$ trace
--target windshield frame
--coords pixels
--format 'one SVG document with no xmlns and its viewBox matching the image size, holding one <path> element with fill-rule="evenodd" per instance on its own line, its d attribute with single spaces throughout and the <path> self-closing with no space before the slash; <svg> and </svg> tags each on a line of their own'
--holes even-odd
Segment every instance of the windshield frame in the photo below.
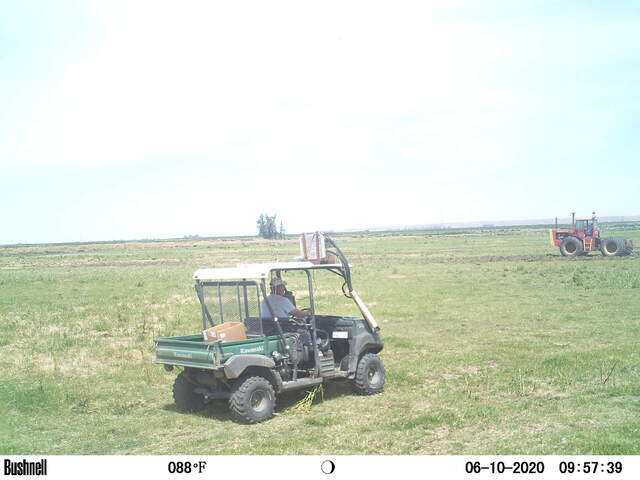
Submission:
<svg viewBox="0 0 640 480">
<path fill-rule="evenodd" d="M 220 316 L 220 324 L 225 323 L 223 304 L 221 297 L 220 287 L 227 286 L 237 286 L 238 313 L 242 315 L 243 311 L 245 318 L 249 317 L 247 288 L 251 287 L 256 289 L 256 297 L 259 303 L 261 299 L 260 293 L 261 289 L 257 280 L 232 280 L 228 281 L 196 281 L 195 288 L 201 306 L 203 326 L 204 329 L 216 326 L 205 300 L 204 287 L 217 287 L 218 296 L 217 301 L 218 312 Z M 240 295 L 240 287 L 243 287 L 242 292 L 242 298 Z"/>
</svg>

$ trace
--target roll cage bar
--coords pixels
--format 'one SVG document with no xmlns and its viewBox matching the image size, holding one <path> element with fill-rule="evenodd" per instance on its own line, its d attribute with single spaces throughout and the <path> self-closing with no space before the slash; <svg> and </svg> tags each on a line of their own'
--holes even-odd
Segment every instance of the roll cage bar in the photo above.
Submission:
<svg viewBox="0 0 640 480">
<path fill-rule="evenodd" d="M 220 287 L 228 285 L 237 287 L 238 310 L 242 312 L 242 306 L 240 298 L 240 286 L 242 286 L 245 310 L 248 314 L 247 297 L 247 286 L 256 286 L 262 293 L 263 299 L 267 298 L 266 280 L 274 274 L 280 279 L 282 272 L 301 270 L 306 272 L 309 287 L 311 318 L 315 330 L 315 310 L 311 270 L 327 270 L 335 274 L 343 279 L 342 291 L 344 295 L 354 301 L 373 330 L 378 331 L 379 327 L 369 311 L 353 288 L 351 277 L 350 266 L 344 254 L 332 239 L 325 234 L 325 241 L 331 249 L 327 249 L 327 253 L 332 254 L 341 263 L 325 264 L 317 264 L 306 261 L 300 262 L 280 262 L 261 264 L 241 264 L 234 268 L 212 269 L 204 269 L 196 271 L 194 275 L 196 282 L 195 286 L 201 305 L 203 317 L 203 324 L 206 329 L 208 324 L 214 327 L 214 321 L 207 308 L 203 290 L 203 286 L 217 286 L 221 321 L 224 322 L 224 315 L 220 293 Z M 273 309 L 267 300 L 266 305 L 274 319 Z"/>
</svg>

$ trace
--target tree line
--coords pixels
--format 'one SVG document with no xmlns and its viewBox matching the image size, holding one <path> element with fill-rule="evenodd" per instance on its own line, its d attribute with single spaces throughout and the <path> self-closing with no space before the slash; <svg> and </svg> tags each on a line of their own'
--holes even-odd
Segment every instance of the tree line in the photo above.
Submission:
<svg viewBox="0 0 640 480">
<path fill-rule="evenodd" d="M 257 221 L 258 235 L 263 238 L 268 239 L 285 239 L 285 231 L 284 226 L 282 221 L 280 221 L 279 230 L 277 226 L 276 215 L 271 216 L 265 213 L 261 213 Z"/>
</svg>

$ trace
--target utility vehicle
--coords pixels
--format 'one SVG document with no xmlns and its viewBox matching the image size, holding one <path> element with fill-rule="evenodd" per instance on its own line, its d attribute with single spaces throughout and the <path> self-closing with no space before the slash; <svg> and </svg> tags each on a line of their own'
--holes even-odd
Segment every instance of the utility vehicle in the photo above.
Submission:
<svg viewBox="0 0 640 480">
<path fill-rule="evenodd" d="M 559 229 L 556 224 L 556 228 L 550 230 L 550 240 L 552 245 L 558 247 L 562 255 L 568 257 L 573 257 L 585 255 L 592 251 L 599 250 L 603 256 L 611 257 L 629 255 L 633 249 L 633 244 L 632 239 L 618 236 L 602 237 L 602 232 L 598 224 L 597 218 L 594 211 L 591 218 L 575 218 L 575 213 L 572 213 L 572 226 L 568 229 Z"/>
<path fill-rule="evenodd" d="M 385 369 L 378 353 L 384 348 L 377 323 L 352 286 L 350 264 L 331 238 L 318 234 L 333 250 L 327 249 L 329 260 L 323 259 L 255 264 L 241 264 L 233 268 L 200 269 L 194 273 L 195 289 L 201 305 L 203 327 L 207 329 L 228 322 L 241 322 L 245 332 L 242 340 L 206 342 L 202 334 L 156 339 L 156 363 L 161 363 L 169 372 L 175 367 L 183 367 L 173 385 L 173 397 L 178 408 L 183 411 L 199 410 L 212 400 L 227 400 L 234 420 L 244 423 L 257 423 L 272 417 L 277 395 L 292 390 L 313 387 L 333 378 L 351 381 L 357 393 L 369 395 L 381 392 L 385 381 Z M 302 318 L 274 316 L 273 302 L 269 301 L 268 289 L 275 279 L 283 279 L 294 274 L 304 279 L 308 293 L 308 315 Z M 342 293 L 355 302 L 363 318 L 332 315 L 317 312 L 313 278 L 321 274 L 335 275 L 342 284 Z M 296 306 L 295 293 L 287 290 L 284 295 Z"/>
</svg>

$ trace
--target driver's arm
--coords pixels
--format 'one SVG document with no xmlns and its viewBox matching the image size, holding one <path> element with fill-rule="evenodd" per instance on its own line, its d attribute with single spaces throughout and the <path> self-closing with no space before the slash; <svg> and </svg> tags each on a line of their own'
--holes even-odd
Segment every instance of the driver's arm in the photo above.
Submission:
<svg viewBox="0 0 640 480">
<path fill-rule="evenodd" d="M 309 311 L 305 309 L 306 310 L 301 310 L 294 308 L 293 310 L 288 313 L 294 317 L 303 318 L 309 315 Z"/>
</svg>

